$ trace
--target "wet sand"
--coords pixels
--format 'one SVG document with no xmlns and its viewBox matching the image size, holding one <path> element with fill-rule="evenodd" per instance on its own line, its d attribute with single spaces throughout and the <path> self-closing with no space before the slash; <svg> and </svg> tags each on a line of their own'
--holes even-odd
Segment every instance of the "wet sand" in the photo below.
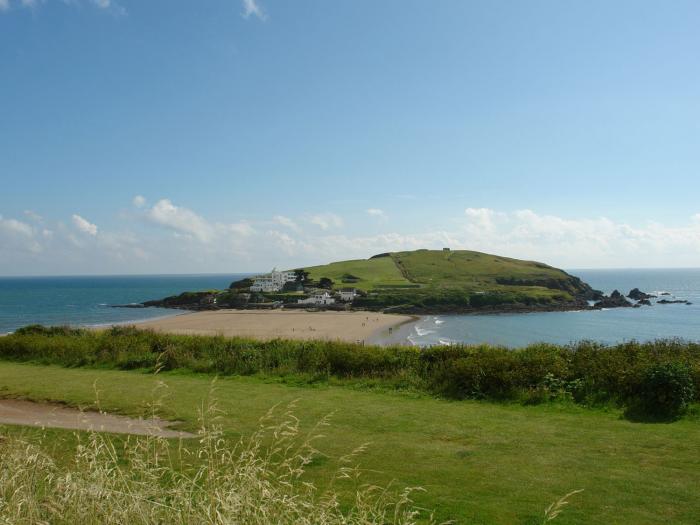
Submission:
<svg viewBox="0 0 700 525">
<path fill-rule="evenodd" d="M 310 340 L 316 339 L 371 343 L 380 336 L 400 325 L 412 321 L 414 317 L 406 315 L 394 315 L 362 311 L 350 312 L 313 312 L 293 310 L 218 310 L 192 313 L 138 323 L 138 327 L 176 334 L 239 336 L 267 340 L 276 338 Z"/>
</svg>

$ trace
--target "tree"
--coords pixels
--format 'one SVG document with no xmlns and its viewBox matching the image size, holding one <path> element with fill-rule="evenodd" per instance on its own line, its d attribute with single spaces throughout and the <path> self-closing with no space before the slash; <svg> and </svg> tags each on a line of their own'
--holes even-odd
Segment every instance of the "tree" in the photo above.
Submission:
<svg viewBox="0 0 700 525">
<path fill-rule="evenodd" d="M 253 285 L 253 280 L 249 278 L 244 278 L 244 279 L 230 283 L 229 289 L 233 289 L 237 290 L 249 288 Z"/>
<path fill-rule="evenodd" d="M 304 270 L 305 269 L 295 269 L 294 271 L 296 278 L 296 282 L 299 283 L 304 282 L 302 281 L 307 281 L 309 276 L 309 272 Z"/>
<path fill-rule="evenodd" d="M 333 286 L 333 281 L 329 278 L 325 277 L 321 277 L 319 281 L 319 287 L 322 288 L 331 290 Z"/>
</svg>

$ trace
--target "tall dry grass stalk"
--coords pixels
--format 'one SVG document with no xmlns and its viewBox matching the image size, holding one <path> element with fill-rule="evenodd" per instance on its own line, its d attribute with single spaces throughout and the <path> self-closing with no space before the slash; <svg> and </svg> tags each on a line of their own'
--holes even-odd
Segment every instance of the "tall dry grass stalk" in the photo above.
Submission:
<svg viewBox="0 0 700 525">
<path fill-rule="evenodd" d="M 200 426 L 194 447 L 182 442 L 147 436 L 131 436 L 122 440 L 96 432 L 76 434 L 78 445 L 68 462 L 54 458 L 44 450 L 48 447 L 18 439 L 0 438 L 0 523 L 7 524 L 188 524 L 413 524 L 421 514 L 410 497 L 416 489 L 395 490 L 361 483 L 361 471 L 353 465 L 363 446 L 341 459 L 341 466 L 325 491 L 302 478 L 308 466 L 319 453 L 314 445 L 329 419 L 322 419 L 310 433 L 302 433 L 293 405 L 271 409 L 261 421 L 258 429 L 252 436 L 235 441 L 225 436 L 219 423 L 220 413 L 215 401 L 202 404 Z M 343 494 L 353 493 L 350 499 L 339 494 L 344 487 Z"/>
<path fill-rule="evenodd" d="M 570 492 L 551 504 L 545 509 L 543 521 L 543 525 L 547 524 L 555 519 L 562 513 L 564 509 L 569 503 L 569 498 L 572 496 L 583 492 L 583 489 L 579 489 Z"/>
</svg>

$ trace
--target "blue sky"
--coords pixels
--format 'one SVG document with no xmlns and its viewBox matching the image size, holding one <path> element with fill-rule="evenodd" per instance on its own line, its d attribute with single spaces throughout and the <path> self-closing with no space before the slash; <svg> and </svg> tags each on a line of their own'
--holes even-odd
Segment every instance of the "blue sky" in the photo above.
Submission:
<svg viewBox="0 0 700 525">
<path fill-rule="evenodd" d="M 0 0 L 0 275 L 258 271 L 274 265 L 285 267 L 370 255 L 379 251 L 448 245 L 537 259 L 564 267 L 700 266 L 700 4 L 696 2 L 425 1 L 221 0 L 201 1 L 59 0 Z"/>
</svg>

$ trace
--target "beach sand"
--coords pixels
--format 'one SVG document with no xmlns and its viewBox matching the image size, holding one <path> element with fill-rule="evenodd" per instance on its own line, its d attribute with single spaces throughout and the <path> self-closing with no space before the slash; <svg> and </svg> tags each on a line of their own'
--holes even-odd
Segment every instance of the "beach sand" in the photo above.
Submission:
<svg viewBox="0 0 700 525">
<path fill-rule="evenodd" d="M 309 340 L 314 339 L 373 343 L 398 326 L 414 320 L 412 316 L 386 314 L 360 311 L 352 312 L 317 312 L 274 310 L 219 310 L 184 314 L 140 323 L 138 327 L 176 334 L 238 336 L 267 340 L 276 338 Z"/>
</svg>

